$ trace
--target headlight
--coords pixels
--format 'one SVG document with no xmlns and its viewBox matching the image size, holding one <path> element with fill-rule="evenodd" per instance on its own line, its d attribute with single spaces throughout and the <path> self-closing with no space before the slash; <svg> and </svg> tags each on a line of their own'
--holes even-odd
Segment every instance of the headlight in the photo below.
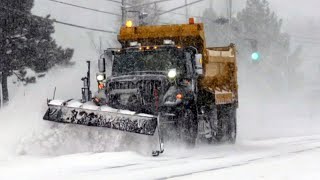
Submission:
<svg viewBox="0 0 320 180">
<path fill-rule="evenodd" d="M 105 77 L 104 75 L 97 75 L 97 77 L 96 77 L 98 81 L 102 81 L 106 78 Z"/>
<path fill-rule="evenodd" d="M 168 73 L 168 77 L 171 78 L 171 79 L 176 77 L 177 73 L 176 69 L 170 69 Z"/>
</svg>

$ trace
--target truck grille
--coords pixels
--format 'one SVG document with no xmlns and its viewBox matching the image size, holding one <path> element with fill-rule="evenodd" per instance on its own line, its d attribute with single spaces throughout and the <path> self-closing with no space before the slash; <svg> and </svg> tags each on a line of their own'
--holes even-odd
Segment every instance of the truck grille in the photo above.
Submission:
<svg viewBox="0 0 320 180">
<path fill-rule="evenodd" d="M 155 80 L 143 80 L 135 83 L 136 82 L 129 81 L 111 82 L 109 85 L 109 86 L 111 90 L 120 89 L 137 89 L 141 90 L 146 93 L 149 94 L 153 92 L 155 87 L 156 89 L 157 87 L 158 91 L 161 86 L 161 81 Z"/>
<path fill-rule="evenodd" d="M 147 113 L 156 113 L 160 102 L 160 97 L 163 91 L 161 81 L 157 80 L 141 80 L 136 82 L 130 81 L 126 81 L 110 82 L 109 87 L 111 91 L 115 90 L 136 89 L 137 89 L 140 95 L 139 97 L 141 98 L 141 103 L 139 104 L 134 105 L 136 106 L 140 106 L 141 111 Z M 137 107 L 132 107 L 132 105 L 129 106 L 131 107 L 123 107 L 126 109 L 139 108 Z"/>
</svg>

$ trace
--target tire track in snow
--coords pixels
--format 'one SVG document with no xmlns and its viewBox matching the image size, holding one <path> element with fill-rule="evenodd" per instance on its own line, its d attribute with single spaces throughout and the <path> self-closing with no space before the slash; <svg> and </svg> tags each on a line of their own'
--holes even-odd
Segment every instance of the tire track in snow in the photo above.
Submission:
<svg viewBox="0 0 320 180">
<path fill-rule="evenodd" d="M 222 155 L 215 156 L 209 157 L 189 156 L 191 157 L 185 156 L 184 156 L 177 158 L 159 159 L 153 160 L 155 159 L 149 160 L 148 159 L 147 164 L 141 163 L 135 165 L 141 165 L 139 168 L 129 169 L 133 171 L 139 170 L 143 170 L 150 169 L 159 168 L 159 165 L 169 166 L 182 164 L 192 162 L 190 161 L 199 160 L 210 160 L 221 159 L 227 157 L 226 155 L 220 156 Z M 312 139 L 308 139 L 294 140 L 289 142 L 277 143 L 277 146 L 286 145 L 294 146 L 320 142 L 320 138 L 310 138 Z M 259 160 L 263 160 L 267 158 L 273 158 L 278 157 L 289 154 L 291 153 L 308 151 L 310 149 L 305 149 L 307 150 L 301 150 L 274 155 L 256 158 L 252 159 L 248 159 L 247 162 L 254 162 Z M 150 163 L 154 163 L 155 165 L 150 166 L 149 162 Z M 242 164 L 242 163 L 238 164 L 234 164 L 238 166 Z M 315 148 L 310 148 L 311 151 Z M 128 166 L 122 166 L 125 168 Z M 122 168 L 121 166 L 118 168 Z M 199 155 L 202 156 L 204 155 Z"/>
<path fill-rule="evenodd" d="M 172 152 L 156 158 L 129 154 L 117 153 L 113 154 L 105 153 L 84 154 L 68 156 L 61 156 L 54 160 L 46 159 L 40 159 L 32 162 L 28 171 L 32 172 L 33 179 L 37 179 L 36 177 L 46 176 L 46 172 L 38 173 L 36 168 L 50 166 L 45 170 L 51 172 L 49 176 L 64 179 L 71 179 L 67 177 L 88 177 L 91 179 L 102 179 L 107 176 L 110 179 L 162 179 L 186 177 L 195 174 L 199 174 L 207 172 L 237 167 L 264 161 L 270 159 L 276 159 L 285 156 L 293 156 L 297 154 L 320 149 L 320 138 L 312 137 L 299 137 L 290 139 L 280 139 L 261 141 L 245 141 L 234 145 L 209 146 L 205 146 L 185 151 L 180 148 L 176 150 L 172 149 Z M 11 169 L 17 172 L 23 172 L 25 169 L 21 166 L 19 160 L 11 165 L 9 162 L 3 162 L 3 170 Z M 60 162 L 65 162 L 70 165 L 63 166 L 63 169 L 51 169 L 51 167 L 62 163 Z M 124 155 L 129 158 L 123 158 Z"/>
<path fill-rule="evenodd" d="M 251 152 L 255 153 L 258 151 L 246 151 L 249 149 L 239 149 L 241 150 L 235 153 L 239 153 L 239 157 L 245 158 L 234 163 L 233 163 L 222 166 L 212 165 L 215 167 L 201 170 L 191 170 L 187 173 L 171 172 L 172 175 L 162 177 L 159 174 L 159 178 L 155 177 L 157 179 L 166 179 L 171 178 L 182 177 L 205 172 L 213 171 L 235 167 L 242 166 L 264 160 L 288 155 L 296 153 L 300 153 L 308 151 L 315 150 L 320 148 L 320 146 L 306 148 L 306 147 L 301 145 L 310 145 L 314 143 L 320 143 L 320 139 L 316 138 L 310 138 L 308 139 L 296 139 L 285 142 L 279 143 L 278 142 L 274 144 L 275 149 L 266 146 L 266 150 L 260 151 L 259 150 L 260 156 L 256 157 L 247 158 L 244 156 L 251 156 Z M 191 165 L 197 160 L 200 166 L 207 163 L 213 163 L 209 160 L 215 160 L 219 159 L 220 161 L 226 158 L 230 158 L 230 156 L 234 155 L 234 151 L 228 151 L 233 147 L 228 147 L 228 150 L 225 152 L 220 150 L 218 145 L 214 147 L 218 147 L 217 151 L 218 154 L 214 155 L 213 154 L 215 150 L 198 155 L 192 156 L 186 156 L 186 155 L 175 157 L 176 156 L 162 157 L 167 159 L 155 158 L 151 158 L 140 160 L 134 164 L 120 165 L 115 167 L 111 169 L 110 168 L 100 169 L 99 171 L 112 174 L 113 172 L 107 171 L 112 169 L 118 172 L 124 171 L 130 174 L 145 172 L 148 174 L 147 171 L 151 172 L 150 174 L 155 172 L 164 171 L 165 168 L 176 168 L 177 166 L 190 164 Z M 283 151 L 283 147 L 292 149 Z M 191 155 L 194 152 L 190 152 L 187 153 Z M 200 148 L 201 152 L 204 150 Z M 255 144 L 259 146 L 259 143 Z M 200 159 L 203 162 L 199 162 Z M 271 152 L 268 150 L 272 150 Z"/>
<path fill-rule="evenodd" d="M 123 168 L 132 166 L 141 165 L 139 163 L 136 163 L 132 164 L 123 165 L 115 166 L 110 166 L 102 168 L 91 170 L 91 172 L 97 171 L 101 171 L 109 169 Z"/>
<path fill-rule="evenodd" d="M 195 174 L 203 173 L 207 172 L 220 170 L 230 168 L 247 165 L 253 163 L 264 160 L 286 156 L 291 154 L 295 154 L 304 153 L 308 151 L 320 150 L 320 146 L 316 146 L 316 147 L 299 150 L 287 152 L 288 153 L 283 153 L 270 156 L 261 157 L 259 158 L 249 159 L 243 162 L 233 164 L 225 166 L 217 167 L 214 168 L 197 171 L 192 172 L 188 173 L 181 174 L 169 176 L 158 178 L 155 179 L 159 180 L 169 179 L 181 177 L 188 176 Z"/>
</svg>

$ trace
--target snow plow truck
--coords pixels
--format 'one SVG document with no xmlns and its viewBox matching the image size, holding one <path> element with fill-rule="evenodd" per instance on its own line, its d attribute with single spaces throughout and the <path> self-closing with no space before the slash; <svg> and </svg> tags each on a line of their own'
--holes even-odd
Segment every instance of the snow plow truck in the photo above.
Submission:
<svg viewBox="0 0 320 180">
<path fill-rule="evenodd" d="M 62 123 L 67 123 L 102 127 L 149 136 L 154 136 L 157 142 L 152 152 L 153 157 L 165 152 L 163 144 L 165 135 L 168 131 L 175 130 L 176 138 L 192 147 L 199 140 L 209 142 L 226 142 L 235 143 L 237 130 L 236 111 L 238 107 L 238 93 L 236 51 L 234 44 L 224 47 L 206 47 L 203 23 L 194 23 L 191 19 L 190 24 L 146 26 L 133 26 L 130 22 L 125 26 L 121 27 L 118 39 L 122 47 L 107 49 L 98 61 L 99 71 L 96 75 L 98 92 L 92 94 L 90 88 L 90 62 L 88 62 L 88 72 L 86 77 L 82 78 L 83 84 L 81 100 L 61 100 L 53 99 L 47 101 L 48 109 L 42 119 Z M 167 138 L 175 138 L 171 136 Z"/>
</svg>

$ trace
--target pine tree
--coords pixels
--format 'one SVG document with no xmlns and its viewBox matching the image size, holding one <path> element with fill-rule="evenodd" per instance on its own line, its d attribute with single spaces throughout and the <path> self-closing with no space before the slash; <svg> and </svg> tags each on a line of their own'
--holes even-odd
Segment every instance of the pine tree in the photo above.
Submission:
<svg viewBox="0 0 320 180">
<path fill-rule="evenodd" d="M 284 90 L 286 85 L 287 77 L 286 73 L 288 68 L 288 63 L 290 42 L 289 35 L 286 33 L 282 32 L 282 21 L 275 13 L 271 11 L 267 0 L 247 0 L 246 6 L 242 11 L 238 13 L 237 18 L 233 25 L 234 33 L 234 37 L 240 53 L 239 57 L 244 60 L 239 61 L 241 70 L 246 74 L 246 80 L 252 81 L 256 87 L 260 86 L 260 88 L 268 89 L 269 93 L 274 93 L 276 91 Z M 251 61 L 251 54 L 257 50 L 261 56 L 261 57 L 259 62 L 255 63 Z"/>
<path fill-rule="evenodd" d="M 271 11 L 267 0 L 247 0 L 245 8 L 236 15 L 232 20 L 231 26 L 229 23 L 222 25 L 210 20 L 219 18 L 212 8 L 206 9 L 203 15 L 203 21 L 205 25 L 207 37 L 207 44 L 210 46 L 215 46 L 226 45 L 231 42 L 235 43 L 239 52 L 238 57 L 239 70 L 243 79 L 239 79 L 246 82 L 250 81 L 256 88 L 267 89 L 270 93 L 274 93 L 274 91 L 287 90 L 289 84 L 294 82 L 289 82 L 290 78 L 300 76 L 297 71 L 298 65 L 301 60 L 299 57 L 300 52 L 298 49 L 292 54 L 290 54 L 290 36 L 286 33 L 282 32 L 282 21 L 275 13 Z M 261 56 L 259 63 L 251 61 L 251 54 L 257 50 Z"/>
<path fill-rule="evenodd" d="M 238 39 L 253 39 L 258 41 L 259 48 L 265 53 L 268 54 L 275 53 L 276 49 L 279 51 L 277 53 L 283 54 L 283 52 L 287 53 L 289 49 L 289 42 L 288 35 L 281 32 L 282 24 L 282 20 L 278 18 L 276 14 L 269 9 L 269 3 L 265 0 L 247 0 L 246 6 L 237 16 L 237 26 L 239 27 L 240 33 L 238 33 Z"/>
<path fill-rule="evenodd" d="M 17 75 L 19 79 L 26 82 L 34 82 L 35 78 L 34 77 L 28 78 L 25 77 L 25 68 L 29 68 L 36 72 L 44 72 L 56 65 L 72 65 L 70 61 L 73 54 L 73 49 L 64 49 L 56 44 L 55 40 L 51 36 L 54 32 L 54 28 L 53 21 L 49 19 L 50 16 L 43 18 L 38 17 L 31 14 L 31 10 L 33 6 L 34 0 L 0 0 L 0 47 L 0 72 L 2 72 L 1 83 L 2 83 L 3 97 L 4 103 L 9 102 L 9 94 L 7 84 L 7 77 L 13 74 Z"/>
</svg>

